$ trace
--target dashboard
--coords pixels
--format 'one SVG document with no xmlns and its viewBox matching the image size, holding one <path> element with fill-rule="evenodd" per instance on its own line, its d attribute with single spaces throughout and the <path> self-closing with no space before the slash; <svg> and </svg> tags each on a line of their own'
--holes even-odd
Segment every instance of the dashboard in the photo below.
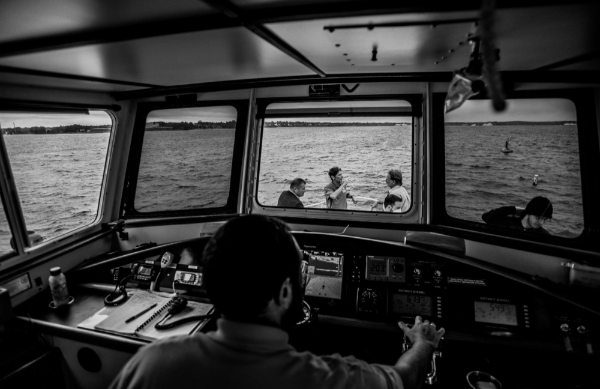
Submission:
<svg viewBox="0 0 600 389">
<path fill-rule="evenodd" d="M 304 298 L 314 313 L 315 320 L 309 328 L 291 334 L 291 341 L 297 349 L 323 353 L 351 354 L 372 362 L 393 363 L 399 356 L 402 337 L 397 325 L 398 320 L 411 323 L 417 314 L 447 329 L 442 345 L 444 357 L 440 369 L 440 377 L 453 385 L 464 382 L 465 375 L 472 371 L 489 371 L 510 387 L 551 387 L 558 383 L 564 387 L 577 387 L 570 383 L 572 377 L 584 387 L 593 387 L 599 382 L 592 367 L 599 363 L 600 339 L 600 321 L 597 307 L 576 303 L 567 292 L 544 288 L 507 270 L 456 255 L 430 250 L 426 248 L 340 235 L 294 232 L 295 236 L 304 254 L 308 275 Z M 177 290 L 196 298 L 205 299 L 201 255 L 206 239 L 200 239 L 146 249 L 129 260 L 110 268 L 110 282 L 114 283 L 127 278 L 131 287 L 147 288 L 154 280 L 157 289 L 165 291 Z M 523 382 L 521 376 L 527 376 L 530 381 Z"/>
<path fill-rule="evenodd" d="M 309 279 L 304 297 L 323 314 L 373 321 L 394 322 L 398 320 L 411 320 L 418 315 L 442 325 L 447 323 L 460 328 L 506 336 L 529 331 L 532 327 L 531 304 L 537 304 L 528 293 L 520 292 L 517 287 L 488 273 L 458 264 L 452 264 L 420 252 L 412 252 L 404 248 L 396 248 L 396 253 L 385 254 L 386 249 L 366 249 L 364 254 L 355 250 L 337 251 L 319 250 L 306 245 L 304 251 L 308 264 Z M 545 323 L 538 321 L 536 326 L 543 328 Z"/>
<path fill-rule="evenodd" d="M 555 340 L 569 334 L 572 343 L 584 343 L 584 350 L 593 346 L 590 342 L 596 342 L 597 316 L 566 301 L 560 295 L 545 293 L 539 288 L 516 277 L 486 265 L 410 246 L 329 234 L 295 233 L 308 265 L 308 280 L 305 291 L 305 299 L 321 318 L 348 320 L 368 328 L 375 323 L 386 324 L 395 330 L 397 320 L 409 321 L 418 315 L 444 326 L 452 333 L 458 331 L 471 336 L 483 335 L 501 338 L 518 337 L 529 339 L 546 337 Z M 145 250 L 134 260 L 110 270 L 113 283 L 126 278 L 137 287 L 147 288 L 154 279 L 157 288 L 166 291 L 178 290 L 196 297 L 206 297 L 203 282 L 201 254 L 206 239 Z M 559 349 L 562 343 L 553 342 Z"/>
</svg>

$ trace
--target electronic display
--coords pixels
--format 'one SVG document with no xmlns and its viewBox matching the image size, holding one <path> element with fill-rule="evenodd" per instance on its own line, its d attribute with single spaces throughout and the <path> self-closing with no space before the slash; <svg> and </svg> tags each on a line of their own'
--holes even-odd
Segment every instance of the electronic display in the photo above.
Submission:
<svg viewBox="0 0 600 389">
<path fill-rule="evenodd" d="M 482 301 L 474 301 L 474 318 L 475 322 L 482 323 L 517 326 L 518 325 L 517 318 L 517 307 L 513 304 Z"/>
<path fill-rule="evenodd" d="M 144 276 L 149 276 L 151 275 L 152 267 L 144 266 L 139 266 L 137 274 Z"/>
<path fill-rule="evenodd" d="M 307 252 L 309 258 L 308 263 L 308 281 L 305 292 L 306 296 L 320 297 L 340 300 L 342 296 L 343 255 L 341 253 L 331 252 L 313 251 L 315 252 Z"/>
<path fill-rule="evenodd" d="M 388 265 L 386 257 L 370 256 L 366 256 L 366 269 L 365 278 L 368 280 L 385 280 L 387 277 L 387 269 Z"/>
<path fill-rule="evenodd" d="M 391 312 L 397 314 L 415 316 L 413 315 L 429 316 L 431 317 L 433 312 L 432 303 L 432 297 L 426 295 L 407 293 L 395 293 L 391 295 Z"/>
</svg>

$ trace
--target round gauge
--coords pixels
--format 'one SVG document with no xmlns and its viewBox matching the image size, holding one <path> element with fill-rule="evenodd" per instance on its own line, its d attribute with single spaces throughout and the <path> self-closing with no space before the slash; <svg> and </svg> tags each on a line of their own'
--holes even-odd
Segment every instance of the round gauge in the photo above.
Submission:
<svg viewBox="0 0 600 389">
<path fill-rule="evenodd" d="M 174 258 L 175 257 L 173 253 L 167 251 L 162 255 L 160 260 L 161 266 L 161 268 L 163 268 L 169 265 L 173 262 Z"/>
</svg>

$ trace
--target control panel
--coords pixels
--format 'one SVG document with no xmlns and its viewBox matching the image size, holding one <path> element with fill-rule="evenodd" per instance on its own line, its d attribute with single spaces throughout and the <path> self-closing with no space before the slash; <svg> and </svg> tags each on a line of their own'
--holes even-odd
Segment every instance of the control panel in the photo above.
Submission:
<svg viewBox="0 0 600 389">
<path fill-rule="evenodd" d="M 113 282 L 126 281 L 135 282 L 137 287 L 144 288 L 149 287 L 152 282 L 155 282 L 158 288 L 170 291 L 174 289 L 183 289 L 191 291 L 201 291 L 203 284 L 203 271 L 201 266 L 193 264 L 182 264 L 174 261 L 174 255 L 168 251 L 159 256 L 143 259 L 111 270 L 112 274 Z"/>
<path fill-rule="evenodd" d="M 507 288 L 490 274 L 459 264 L 452 264 L 431 258 L 424 258 L 411 255 L 360 254 L 330 250 L 320 250 L 312 247 L 304 252 L 309 258 L 309 273 L 311 277 L 305 294 L 306 300 L 323 314 L 375 321 L 393 322 L 399 320 L 412 320 L 418 315 L 442 325 L 448 325 L 501 336 L 509 336 L 531 330 L 535 319 L 531 312 L 529 297 Z"/>
</svg>

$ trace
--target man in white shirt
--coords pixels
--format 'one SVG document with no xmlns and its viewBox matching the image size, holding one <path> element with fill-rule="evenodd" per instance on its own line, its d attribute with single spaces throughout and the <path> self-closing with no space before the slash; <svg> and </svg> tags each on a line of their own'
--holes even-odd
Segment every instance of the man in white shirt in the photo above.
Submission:
<svg viewBox="0 0 600 389">
<path fill-rule="evenodd" d="M 386 196 L 393 195 L 397 196 L 400 200 L 400 202 L 396 202 L 393 211 L 401 213 L 406 212 L 410 209 L 411 203 L 410 197 L 406 189 L 402 185 L 402 174 L 400 170 L 396 169 L 390 169 L 386 177 L 386 185 L 390 188 L 386 194 Z M 385 210 L 384 204 L 384 200 L 381 200 L 372 206 L 372 211 L 378 211 Z"/>
</svg>

